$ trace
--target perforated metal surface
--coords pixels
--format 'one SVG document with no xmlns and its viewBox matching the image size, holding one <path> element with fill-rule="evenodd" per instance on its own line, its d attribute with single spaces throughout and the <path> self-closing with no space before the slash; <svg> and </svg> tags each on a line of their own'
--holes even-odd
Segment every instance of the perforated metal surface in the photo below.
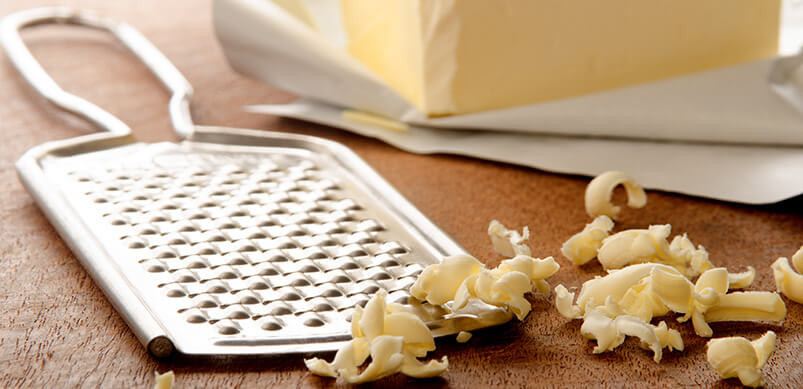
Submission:
<svg viewBox="0 0 803 389">
<path fill-rule="evenodd" d="M 299 352 L 335 348 L 337 342 L 348 339 L 350 314 L 381 288 L 389 292 L 389 301 L 408 304 L 408 289 L 426 264 L 438 262 L 442 249 L 425 238 L 433 226 L 418 230 L 395 207 L 384 182 L 365 182 L 349 164 L 317 144 L 306 147 L 258 147 L 185 142 L 147 145 L 138 143 L 105 149 L 96 145 L 79 153 L 47 152 L 37 160 L 53 190 L 78 216 L 62 233 L 75 246 L 87 245 L 69 237 L 85 229 L 108 255 L 127 284 L 110 282 L 107 289 L 130 288 L 179 350 L 190 354 Z M 456 246 L 450 241 L 441 241 L 454 252 Z M 221 351 L 228 346 L 235 351 Z"/>
</svg>

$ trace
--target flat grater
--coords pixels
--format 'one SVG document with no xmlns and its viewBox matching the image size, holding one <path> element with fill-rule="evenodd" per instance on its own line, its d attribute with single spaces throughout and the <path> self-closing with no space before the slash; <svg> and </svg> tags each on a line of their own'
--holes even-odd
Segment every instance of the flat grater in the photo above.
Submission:
<svg viewBox="0 0 803 389">
<path fill-rule="evenodd" d="M 409 296 L 408 288 L 426 265 L 438 263 L 443 256 L 465 253 L 463 249 L 432 223 L 353 152 L 338 143 L 314 137 L 265 131 L 193 125 L 188 107 L 192 89 L 180 72 L 143 36 L 128 25 L 67 8 L 39 8 L 8 15 L 0 23 L 0 38 L 11 62 L 34 89 L 59 108 L 88 120 L 107 132 L 47 143 L 29 150 L 17 162 L 18 175 L 47 217 L 148 351 L 159 358 L 176 352 L 189 356 L 271 355 L 335 350 L 348 340 L 351 313 L 382 288 L 388 292 L 388 301 L 402 303 L 421 316 L 438 336 L 508 321 L 510 314 L 499 308 L 486 307 L 471 314 L 450 315 L 447 310 L 418 302 Z M 50 23 L 81 25 L 112 33 L 157 76 L 172 94 L 168 110 L 181 142 L 147 144 L 136 141 L 127 125 L 94 104 L 61 90 L 35 60 L 18 35 L 21 28 Z"/>
</svg>

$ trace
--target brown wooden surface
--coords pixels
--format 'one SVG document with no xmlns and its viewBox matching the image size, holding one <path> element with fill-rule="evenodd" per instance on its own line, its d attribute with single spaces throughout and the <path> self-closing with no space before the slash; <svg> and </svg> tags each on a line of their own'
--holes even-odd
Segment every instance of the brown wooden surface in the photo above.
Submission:
<svg viewBox="0 0 803 389">
<path fill-rule="evenodd" d="M 175 370 L 179 387 L 314 387 L 334 385 L 335 381 L 308 374 L 299 356 L 246 360 L 156 360 L 148 355 L 41 213 L 16 176 L 14 161 L 30 148 L 47 141 L 77 136 L 95 130 L 66 122 L 25 86 L 3 55 L 0 64 L 0 202 L 0 387 L 150 387 L 154 370 Z M 58 3 L 96 9 L 103 14 L 136 26 L 177 65 L 197 90 L 192 108 L 197 123 L 304 133 L 333 139 L 353 148 L 437 224 L 471 252 L 492 266 L 502 259 L 494 255 L 486 234 L 487 223 L 495 218 L 512 227 L 530 226 L 531 246 L 536 256 L 554 255 L 563 268 L 548 281 L 573 287 L 601 272 L 600 266 L 575 267 L 559 254 L 560 244 L 589 221 L 583 210 L 583 190 L 588 180 L 460 157 L 413 155 L 374 140 L 321 126 L 241 112 L 244 104 L 290 101 L 293 95 L 235 74 L 225 62 L 213 34 L 209 1 L 5 1 L 0 2 L 0 16 L 22 8 Z M 631 339 L 613 352 L 591 355 L 593 343 L 579 336 L 580 322 L 564 320 L 553 307 L 552 298 L 536 295 L 531 298 L 533 310 L 526 320 L 476 332 L 468 344 L 457 344 L 452 338 L 440 339 L 434 356 L 449 355 L 450 370 L 440 378 L 418 381 L 398 376 L 381 381 L 377 386 L 404 385 L 443 387 L 534 386 L 734 386 L 737 380 L 720 381 L 705 360 L 705 340 L 694 335 L 690 323 L 681 325 L 667 318 L 670 327 L 681 329 L 687 351 L 667 352 L 659 365 Z M 645 227 L 650 224 L 671 223 L 675 233 L 687 232 L 693 241 L 708 248 L 713 262 L 735 271 L 754 264 L 759 272 L 751 290 L 774 290 L 770 264 L 777 256 L 790 256 L 803 242 L 803 198 L 770 207 L 741 206 L 651 191 L 646 209 L 626 210 L 618 229 Z M 24 34 L 34 53 L 63 87 L 103 106 L 132 126 L 140 140 L 175 140 L 166 115 L 167 96 L 147 71 L 105 36 L 60 28 L 46 28 Z M 788 317 L 782 326 L 750 323 L 714 323 L 715 336 L 741 335 L 755 338 L 770 328 L 779 334 L 779 346 L 763 372 L 770 387 L 803 387 L 803 306 L 787 301 Z"/>
</svg>

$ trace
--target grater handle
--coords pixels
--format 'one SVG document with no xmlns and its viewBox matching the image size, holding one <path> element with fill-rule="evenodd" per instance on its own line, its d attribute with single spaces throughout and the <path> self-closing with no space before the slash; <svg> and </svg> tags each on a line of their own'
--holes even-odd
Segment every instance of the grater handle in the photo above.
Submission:
<svg viewBox="0 0 803 389">
<path fill-rule="evenodd" d="M 184 140 L 192 134 L 194 128 L 189 108 L 189 102 L 193 92 L 191 85 L 171 62 L 149 41 L 140 33 L 128 24 L 115 22 L 98 16 L 90 12 L 76 10 L 64 7 L 46 7 L 17 12 L 4 17 L 0 23 L 0 41 L 11 62 L 27 82 L 47 100 L 62 110 L 84 118 L 102 129 L 116 134 L 125 135 L 131 133 L 131 129 L 115 116 L 86 100 L 61 89 L 36 60 L 21 39 L 19 32 L 22 28 L 46 24 L 66 24 L 83 26 L 105 31 L 112 34 L 150 69 L 170 92 L 169 113 L 175 131 Z"/>
</svg>

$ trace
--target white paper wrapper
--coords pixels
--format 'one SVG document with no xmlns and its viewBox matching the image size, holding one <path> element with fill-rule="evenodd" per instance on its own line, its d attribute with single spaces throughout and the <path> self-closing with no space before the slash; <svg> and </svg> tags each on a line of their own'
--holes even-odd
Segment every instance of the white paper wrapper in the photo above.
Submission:
<svg viewBox="0 0 803 389">
<path fill-rule="evenodd" d="M 431 119 L 426 117 L 336 45 L 268 0 L 215 0 L 214 11 L 216 30 L 227 57 L 234 69 L 306 97 L 292 104 L 250 107 L 251 111 L 297 118 L 317 122 L 375 137 L 408 151 L 420 153 L 451 153 L 507 162 L 556 172 L 591 175 L 612 169 L 626 170 L 647 187 L 743 203 L 771 203 L 803 193 L 803 72 L 799 57 L 758 61 L 675 78 L 556 101 L 485 112 Z M 398 133 L 342 119 L 340 106 L 375 112 L 413 125 L 407 133 Z"/>
</svg>

